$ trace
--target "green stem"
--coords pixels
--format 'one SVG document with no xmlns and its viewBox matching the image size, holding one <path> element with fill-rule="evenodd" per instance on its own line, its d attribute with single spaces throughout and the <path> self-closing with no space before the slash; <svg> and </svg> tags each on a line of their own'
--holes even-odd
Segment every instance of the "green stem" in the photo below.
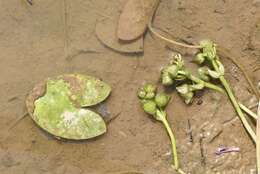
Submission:
<svg viewBox="0 0 260 174">
<path fill-rule="evenodd" d="M 227 93 L 237 113 L 244 126 L 249 134 L 255 143 L 256 141 L 256 135 L 255 133 L 249 124 L 244 115 L 232 91 L 230 86 L 223 75 L 221 76 L 219 77 L 221 78 L 219 78 L 222 84 L 226 90 Z M 212 64 L 214 68 L 218 73 L 219 71 L 219 69 L 217 64 L 214 59 L 213 61 L 212 59 Z"/>
<path fill-rule="evenodd" d="M 197 77 L 193 75 L 189 75 L 191 76 L 188 76 L 188 78 L 196 83 L 200 84 L 204 84 L 205 87 L 215 90 L 222 93 L 226 93 L 225 92 L 222 88 L 210 83 L 204 81 Z"/>
<path fill-rule="evenodd" d="M 177 154 L 176 141 L 173 133 L 167 120 L 165 116 L 162 120 L 161 120 L 165 127 L 170 138 L 171 142 L 172 149 L 173 159 L 173 165 L 176 170 L 180 169 L 179 168 L 178 156 Z"/>
<path fill-rule="evenodd" d="M 250 116 L 256 120 L 257 120 L 257 114 L 256 114 L 244 105 L 241 103 L 239 103 L 240 108 L 246 113 Z"/>
<path fill-rule="evenodd" d="M 172 152 L 173 159 L 171 167 L 172 166 L 178 173 L 182 174 L 186 174 L 185 172 L 180 169 L 179 164 L 177 150 L 176 144 L 176 140 L 174 136 L 173 132 L 167 120 L 167 115 L 165 111 L 161 109 L 159 111 L 158 109 L 157 116 L 157 120 L 161 121 L 166 129 L 169 136 L 171 142 Z"/>
<path fill-rule="evenodd" d="M 186 71 L 179 71 L 179 74 L 186 76 L 187 78 L 194 82 L 198 84 L 202 84 L 206 87 L 217 91 L 223 93 L 225 93 L 225 91 L 220 87 L 211 83 L 206 82 L 195 76 Z"/>
</svg>

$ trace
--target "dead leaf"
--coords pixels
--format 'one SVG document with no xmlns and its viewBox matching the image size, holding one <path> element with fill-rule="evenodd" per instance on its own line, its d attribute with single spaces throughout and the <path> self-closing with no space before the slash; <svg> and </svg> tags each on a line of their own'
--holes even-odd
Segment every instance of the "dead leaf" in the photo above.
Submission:
<svg viewBox="0 0 260 174">
<path fill-rule="evenodd" d="M 101 21 L 96 25 L 96 35 L 99 40 L 106 46 L 116 51 L 123 53 L 136 53 L 143 52 L 143 37 L 141 37 L 138 39 L 131 42 L 120 42 L 116 35 L 117 22 L 118 17 L 116 17 L 112 19 L 108 18 Z"/>
<path fill-rule="evenodd" d="M 128 0 L 121 14 L 118 22 L 117 37 L 122 40 L 127 41 L 133 40 L 143 35 L 154 12 L 159 3 L 159 0 Z"/>
</svg>

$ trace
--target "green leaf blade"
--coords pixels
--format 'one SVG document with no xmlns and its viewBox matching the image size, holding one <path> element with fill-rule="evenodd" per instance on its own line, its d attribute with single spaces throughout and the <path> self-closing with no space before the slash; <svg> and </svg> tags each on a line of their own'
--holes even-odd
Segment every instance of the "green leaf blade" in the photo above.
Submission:
<svg viewBox="0 0 260 174">
<path fill-rule="evenodd" d="M 70 81 L 64 76 L 59 76 L 58 78 L 54 78 L 46 80 L 46 89 L 44 95 L 40 96 L 34 101 L 29 100 L 34 103 L 34 108 L 29 110 L 31 116 L 36 123 L 42 128 L 46 131 L 55 136 L 67 139 L 79 140 L 92 138 L 104 134 L 106 131 L 106 125 L 104 121 L 100 115 L 88 109 L 82 108 L 83 99 L 87 100 L 91 98 L 90 102 L 86 102 L 83 104 L 89 104 L 93 105 L 102 101 L 106 99 L 110 92 L 111 88 L 105 84 L 105 92 L 100 89 L 94 89 L 98 92 L 90 97 L 88 90 L 93 87 L 105 83 L 93 77 L 73 74 L 74 75 L 69 75 Z M 78 82 L 79 78 L 81 80 L 79 84 Z M 93 80 L 96 80 L 94 84 L 93 86 Z M 76 91 L 75 87 L 79 87 Z M 80 106 L 78 105 L 80 102 Z"/>
</svg>

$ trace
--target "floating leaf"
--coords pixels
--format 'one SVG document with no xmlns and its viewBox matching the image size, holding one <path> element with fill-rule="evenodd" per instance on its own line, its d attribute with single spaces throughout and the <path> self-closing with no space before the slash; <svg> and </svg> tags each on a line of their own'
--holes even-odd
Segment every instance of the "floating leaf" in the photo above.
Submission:
<svg viewBox="0 0 260 174">
<path fill-rule="evenodd" d="M 71 93 L 70 95 L 72 100 L 76 103 L 83 107 L 95 105 L 103 101 L 107 98 L 111 91 L 111 87 L 102 81 L 94 77 L 84 75 L 76 74 L 68 74 L 70 75 L 59 76 L 58 79 L 61 79 L 68 83 L 69 87 L 70 87 Z"/>
<path fill-rule="evenodd" d="M 107 98 L 111 90 L 111 88 L 105 83 L 93 77 L 76 74 L 71 74 L 69 75 L 59 76 L 55 78 L 50 78 L 39 84 L 35 87 L 28 97 L 26 102 L 29 114 L 38 125 L 49 133 L 62 138 L 78 140 L 92 138 L 100 135 L 106 132 L 106 124 L 100 115 L 88 109 L 80 108 L 83 106 L 90 106 L 101 102 Z"/>
</svg>

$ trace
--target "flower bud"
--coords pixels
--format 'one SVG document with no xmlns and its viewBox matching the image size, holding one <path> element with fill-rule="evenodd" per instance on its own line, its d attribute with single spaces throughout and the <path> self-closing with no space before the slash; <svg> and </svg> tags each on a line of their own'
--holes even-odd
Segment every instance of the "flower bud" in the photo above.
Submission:
<svg viewBox="0 0 260 174">
<path fill-rule="evenodd" d="M 161 77 L 163 86 L 164 85 L 165 86 L 169 86 L 173 84 L 174 82 L 174 81 L 170 76 L 168 72 L 163 71 Z"/>
<path fill-rule="evenodd" d="M 177 89 L 177 91 L 184 100 L 186 104 L 190 104 L 192 101 L 194 94 L 192 91 L 192 90 L 191 86 L 187 84 L 182 84 L 184 85 L 179 86 L 175 89 Z"/>
<path fill-rule="evenodd" d="M 155 85 L 149 84 L 145 84 L 145 86 L 143 88 L 146 93 L 151 93 L 149 92 L 155 93 L 157 88 L 156 87 Z"/>
<path fill-rule="evenodd" d="M 151 115 L 155 115 L 157 110 L 157 107 L 155 102 L 150 100 L 147 101 L 143 103 L 143 108 L 145 112 Z"/>
<path fill-rule="evenodd" d="M 170 64 L 175 65 L 179 68 L 177 69 L 179 69 L 183 68 L 184 64 L 184 62 L 181 55 L 179 54 L 177 54 L 174 58 L 170 63 Z"/>
<path fill-rule="evenodd" d="M 189 85 L 188 84 L 185 84 L 181 85 L 177 87 L 176 88 L 177 92 L 181 94 L 187 94 L 189 91 Z"/>
<path fill-rule="evenodd" d="M 145 99 L 153 99 L 155 97 L 155 93 L 153 92 L 149 92 L 147 93 L 146 94 Z"/>
<path fill-rule="evenodd" d="M 165 108 L 168 103 L 170 99 L 170 96 L 167 95 L 163 93 L 158 93 L 155 97 L 155 102 L 159 108 Z"/>
<path fill-rule="evenodd" d="M 216 43 L 215 45 L 212 41 L 208 40 L 204 40 L 200 42 L 200 44 L 203 50 L 203 54 L 205 55 L 207 59 L 211 61 L 215 59 L 216 59 Z"/>
<path fill-rule="evenodd" d="M 208 69 L 208 73 L 210 77 L 217 79 L 222 75 L 219 73 L 219 72 Z"/>
<path fill-rule="evenodd" d="M 137 94 L 140 99 L 144 99 L 146 97 L 146 93 L 143 89 L 139 89 L 137 93 Z"/>
<path fill-rule="evenodd" d="M 170 76 L 173 80 L 176 76 L 177 76 L 179 68 L 178 70 L 178 67 L 175 65 L 171 65 L 165 68 L 165 72 L 167 72 Z"/>
<path fill-rule="evenodd" d="M 194 60 L 194 62 L 198 64 L 202 64 L 205 60 L 205 58 L 203 54 L 204 53 L 201 53 L 197 54 Z"/>
<path fill-rule="evenodd" d="M 184 75 L 177 75 L 175 78 L 175 80 L 180 81 L 182 81 L 188 78 Z"/>
<path fill-rule="evenodd" d="M 181 96 L 183 97 L 186 104 L 190 104 L 192 102 L 194 94 L 193 92 L 189 92 L 186 94 Z"/>
<path fill-rule="evenodd" d="M 210 79 L 210 77 L 208 75 L 208 68 L 206 67 L 202 67 L 198 69 L 198 73 L 201 80 L 202 79 L 204 81 L 209 81 Z"/>
<path fill-rule="evenodd" d="M 199 83 L 197 84 L 189 85 L 189 90 L 191 91 L 195 91 L 203 89 L 205 87 L 203 83 Z"/>
</svg>

